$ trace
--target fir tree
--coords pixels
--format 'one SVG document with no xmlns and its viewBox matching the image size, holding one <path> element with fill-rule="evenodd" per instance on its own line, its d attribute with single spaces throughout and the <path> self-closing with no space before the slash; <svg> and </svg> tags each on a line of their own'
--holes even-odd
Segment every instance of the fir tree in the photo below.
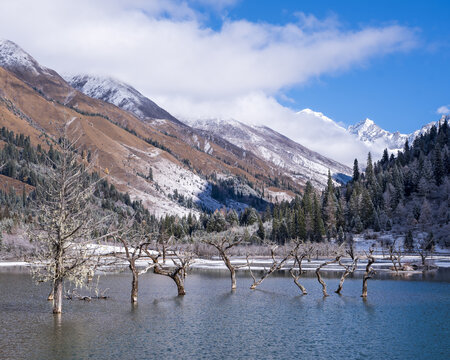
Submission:
<svg viewBox="0 0 450 360">
<path fill-rule="evenodd" d="M 405 249 L 412 251 L 414 247 L 413 240 L 413 235 L 411 230 L 409 230 L 406 235 L 405 237 L 404 244 Z"/>
<path fill-rule="evenodd" d="M 353 168 L 353 181 L 356 182 L 360 179 L 360 175 L 358 163 L 358 161 L 355 157 Z"/>
<path fill-rule="evenodd" d="M 261 219 L 259 219 L 258 226 L 257 234 L 260 239 L 263 240 L 265 239 L 265 231 L 263 223 Z"/>
</svg>

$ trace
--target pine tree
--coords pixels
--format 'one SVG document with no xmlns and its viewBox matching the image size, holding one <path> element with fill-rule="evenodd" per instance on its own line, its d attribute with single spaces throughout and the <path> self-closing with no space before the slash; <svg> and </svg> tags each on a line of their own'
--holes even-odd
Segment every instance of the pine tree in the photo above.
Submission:
<svg viewBox="0 0 450 360">
<path fill-rule="evenodd" d="M 227 215 L 226 220 L 231 227 L 233 227 L 239 224 L 239 218 L 235 210 L 233 209 L 232 209 L 228 211 Z"/>
<path fill-rule="evenodd" d="M 313 235 L 313 239 L 316 241 L 322 241 L 323 237 L 325 234 L 325 229 L 322 217 L 321 208 L 319 204 L 319 202 L 316 195 L 314 193 L 314 222 Z"/>
<path fill-rule="evenodd" d="M 375 179 L 374 170 L 373 166 L 371 153 L 369 152 L 368 154 L 366 172 L 366 179 L 368 184 L 372 186 L 374 185 Z"/>
<path fill-rule="evenodd" d="M 361 221 L 363 222 L 364 226 L 364 227 L 368 227 L 372 225 L 373 225 L 374 207 L 368 190 L 364 188 L 362 194 L 361 215 Z"/>
<path fill-rule="evenodd" d="M 409 230 L 406 235 L 404 242 L 404 245 L 405 249 L 409 250 L 409 251 L 413 250 L 414 247 L 413 242 L 413 235 L 411 230 Z"/>
<path fill-rule="evenodd" d="M 358 161 L 355 157 L 353 169 L 353 181 L 356 182 L 360 179 L 360 175 L 358 163 Z"/>
<path fill-rule="evenodd" d="M 387 165 L 387 164 L 389 161 L 389 157 L 388 150 L 386 149 L 384 149 L 381 161 L 382 166 Z"/>
<path fill-rule="evenodd" d="M 439 186 L 442 184 L 445 173 L 442 159 L 440 150 L 437 146 L 434 151 L 433 162 L 433 167 L 434 179 L 437 186 Z"/>
<path fill-rule="evenodd" d="M 260 219 L 259 218 L 257 234 L 260 239 L 263 240 L 265 239 L 265 231 L 262 220 Z"/>
<path fill-rule="evenodd" d="M 330 171 L 328 171 L 328 179 L 327 186 L 324 198 L 323 209 L 323 213 L 325 224 L 326 231 L 328 238 L 333 237 L 336 233 L 336 219 L 337 205 L 336 207 L 337 200 L 335 195 L 335 191 L 333 183 L 331 176 Z"/>
<path fill-rule="evenodd" d="M 148 175 L 147 179 L 151 181 L 153 181 L 153 171 L 151 167 L 150 166 Z"/>
<path fill-rule="evenodd" d="M 344 234 L 342 226 L 340 226 L 338 231 L 337 240 L 338 244 L 342 244 L 344 240 Z"/>
</svg>

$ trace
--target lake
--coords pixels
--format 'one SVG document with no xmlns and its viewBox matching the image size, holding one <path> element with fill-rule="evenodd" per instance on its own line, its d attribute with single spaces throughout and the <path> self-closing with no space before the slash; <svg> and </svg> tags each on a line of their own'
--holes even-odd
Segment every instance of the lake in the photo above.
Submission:
<svg viewBox="0 0 450 360">
<path fill-rule="evenodd" d="M 35 285 L 28 274 L 15 271 L 6 272 L 0 272 L 0 359 L 267 359 L 450 359 L 450 285 L 447 272 L 428 277 L 424 280 L 374 279 L 369 281 L 367 302 L 361 299 L 361 278 L 348 278 L 345 283 L 342 297 L 334 294 L 339 279 L 325 276 L 330 296 L 323 299 L 320 286 L 315 278 L 309 277 L 301 279 L 309 294 L 302 297 L 289 276 L 270 277 L 255 291 L 248 290 L 251 280 L 243 273 L 238 278 L 238 289 L 234 294 L 229 291 L 230 283 L 227 273 L 196 271 L 186 279 L 186 297 L 177 297 L 175 284 L 168 278 L 151 274 L 142 275 L 140 282 L 139 305 L 133 308 L 129 302 L 131 276 L 127 272 L 104 276 L 100 280 L 100 289 L 109 288 L 110 299 L 87 302 L 77 300 L 64 301 L 62 318 L 51 315 L 51 303 L 46 301 L 49 285 Z"/>
</svg>

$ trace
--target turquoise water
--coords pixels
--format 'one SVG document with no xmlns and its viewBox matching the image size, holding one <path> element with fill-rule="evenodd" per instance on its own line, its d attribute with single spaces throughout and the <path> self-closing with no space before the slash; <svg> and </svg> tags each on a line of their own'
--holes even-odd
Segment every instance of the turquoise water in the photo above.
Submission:
<svg viewBox="0 0 450 360">
<path fill-rule="evenodd" d="M 186 280 L 187 295 L 182 298 L 176 296 L 176 288 L 170 279 L 152 274 L 143 275 L 140 282 L 139 306 L 133 308 L 129 303 L 130 276 L 126 273 L 106 276 L 101 279 L 100 288 L 109 288 L 110 299 L 89 302 L 77 301 L 64 301 L 62 318 L 54 317 L 47 301 L 48 285 L 34 285 L 27 274 L 0 273 L 0 359 L 272 359 L 450 359 L 450 283 L 435 278 L 427 281 L 376 279 L 370 280 L 368 301 L 360 299 L 361 279 L 348 279 L 345 283 L 342 297 L 332 291 L 337 287 L 338 279 L 326 278 L 331 296 L 323 299 L 320 286 L 314 278 L 306 278 L 302 281 L 310 294 L 302 297 L 289 276 L 270 277 L 255 291 L 249 290 L 250 278 L 238 277 L 238 289 L 234 294 L 229 291 L 229 280 L 226 274 L 192 273 Z"/>
</svg>

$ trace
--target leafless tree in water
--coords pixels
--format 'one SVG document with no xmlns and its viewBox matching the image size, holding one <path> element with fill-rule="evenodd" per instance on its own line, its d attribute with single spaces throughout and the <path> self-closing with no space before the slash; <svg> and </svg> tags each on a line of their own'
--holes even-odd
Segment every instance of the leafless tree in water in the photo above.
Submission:
<svg viewBox="0 0 450 360">
<path fill-rule="evenodd" d="M 168 265 L 160 261 L 163 254 L 162 251 L 153 251 L 145 247 L 144 250 L 153 263 L 153 270 L 155 274 L 166 276 L 170 277 L 175 283 L 177 287 L 178 295 L 182 296 L 186 294 L 184 282 L 189 268 L 193 261 L 194 255 L 192 252 L 184 251 L 183 252 L 175 250 L 166 249 L 166 254 L 169 258 Z M 171 261 L 172 265 L 169 265 Z"/>
<path fill-rule="evenodd" d="M 396 273 L 398 275 L 400 270 L 402 270 L 401 258 L 403 254 L 402 253 L 400 246 L 396 247 L 396 238 L 392 243 L 388 245 L 389 256 L 389 260 L 392 262 L 393 266 L 392 268 Z"/>
<path fill-rule="evenodd" d="M 327 292 L 327 286 L 321 276 L 320 271 L 322 268 L 328 265 L 339 262 L 342 257 L 342 255 L 338 255 L 335 259 L 327 261 L 322 263 L 317 267 L 315 272 L 317 277 L 318 282 L 322 285 L 322 290 L 324 298 L 325 297 L 329 296 Z"/>
<path fill-rule="evenodd" d="M 236 290 L 237 285 L 236 282 L 236 269 L 247 266 L 246 264 L 242 265 L 236 265 L 231 262 L 231 258 L 229 252 L 232 248 L 239 245 L 243 243 L 244 237 L 241 235 L 234 234 L 230 232 L 229 233 L 217 235 L 212 235 L 208 234 L 207 237 L 202 239 L 203 242 L 209 245 L 214 247 L 219 253 L 219 255 L 226 266 L 230 273 L 231 279 L 231 291 Z"/>
<path fill-rule="evenodd" d="M 258 286 L 269 276 L 274 272 L 279 271 L 285 264 L 290 258 L 292 258 L 300 246 L 300 242 L 296 242 L 294 248 L 288 251 L 287 255 L 284 256 L 281 260 L 277 260 L 276 257 L 275 252 L 278 246 L 271 246 L 271 254 L 272 264 L 270 268 L 264 272 L 260 279 L 257 280 L 253 273 L 251 269 L 251 265 L 247 259 L 247 265 L 253 280 L 253 284 L 251 285 L 250 289 L 254 290 Z"/>
<path fill-rule="evenodd" d="M 359 258 L 355 255 L 354 250 L 353 243 L 350 243 L 349 248 L 347 252 L 352 261 L 350 265 L 346 265 L 342 263 L 342 259 L 339 259 L 338 264 L 345 269 L 345 270 L 340 279 L 340 281 L 337 289 L 335 292 L 340 295 L 343 288 L 343 285 L 346 278 L 351 274 L 353 274 L 357 267 L 357 265 Z"/>
<path fill-rule="evenodd" d="M 366 298 L 367 298 L 367 281 L 372 278 L 372 277 L 375 272 L 372 267 L 372 265 L 375 261 L 373 254 L 374 249 L 370 249 L 368 254 L 366 253 L 365 253 L 368 260 L 363 278 L 362 294 L 361 297 Z"/>
<path fill-rule="evenodd" d="M 92 245 L 111 235 L 107 226 L 111 221 L 111 217 L 99 217 L 95 212 L 92 198 L 96 183 L 91 181 L 90 175 L 94 167 L 94 162 L 87 163 L 81 161 L 76 152 L 77 140 L 70 141 L 65 132 L 59 141 L 59 155 L 53 159 L 47 158 L 48 163 L 47 180 L 46 184 L 38 183 L 36 189 L 36 200 L 33 205 L 35 215 L 33 223 L 27 230 L 29 240 L 36 245 L 36 249 L 30 261 L 32 265 L 31 270 L 35 279 L 40 282 L 52 282 L 53 289 L 50 297 L 53 301 L 53 313 L 58 314 L 62 312 L 63 282 L 67 280 L 81 286 L 92 273 L 99 261 L 99 257 Z"/>
<path fill-rule="evenodd" d="M 121 227 L 117 234 L 113 238 L 114 240 L 122 245 L 124 251 L 119 251 L 121 252 L 114 251 L 114 253 L 107 255 L 113 255 L 115 259 L 126 261 L 132 274 L 131 299 L 131 303 L 134 304 L 138 302 L 139 276 L 146 273 L 150 269 L 154 267 L 153 262 L 148 257 L 144 249 L 152 243 L 150 237 L 145 230 L 145 223 L 141 224 L 137 224 L 133 219 L 124 219 L 125 223 Z M 139 269 L 136 262 L 142 259 L 146 259 L 149 261 L 143 269 Z"/>
<path fill-rule="evenodd" d="M 294 253 L 294 262 L 292 268 L 289 269 L 289 272 L 292 277 L 294 282 L 297 286 L 302 292 L 303 295 L 307 295 L 307 293 L 306 289 L 299 281 L 300 278 L 303 273 L 302 266 L 302 262 L 305 258 L 309 256 L 309 252 L 307 251 L 303 251 L 300 255 L 298 251 Z M 298 270 L 295 270 L 296 265 L 298 265 Z"/>
</svg>

